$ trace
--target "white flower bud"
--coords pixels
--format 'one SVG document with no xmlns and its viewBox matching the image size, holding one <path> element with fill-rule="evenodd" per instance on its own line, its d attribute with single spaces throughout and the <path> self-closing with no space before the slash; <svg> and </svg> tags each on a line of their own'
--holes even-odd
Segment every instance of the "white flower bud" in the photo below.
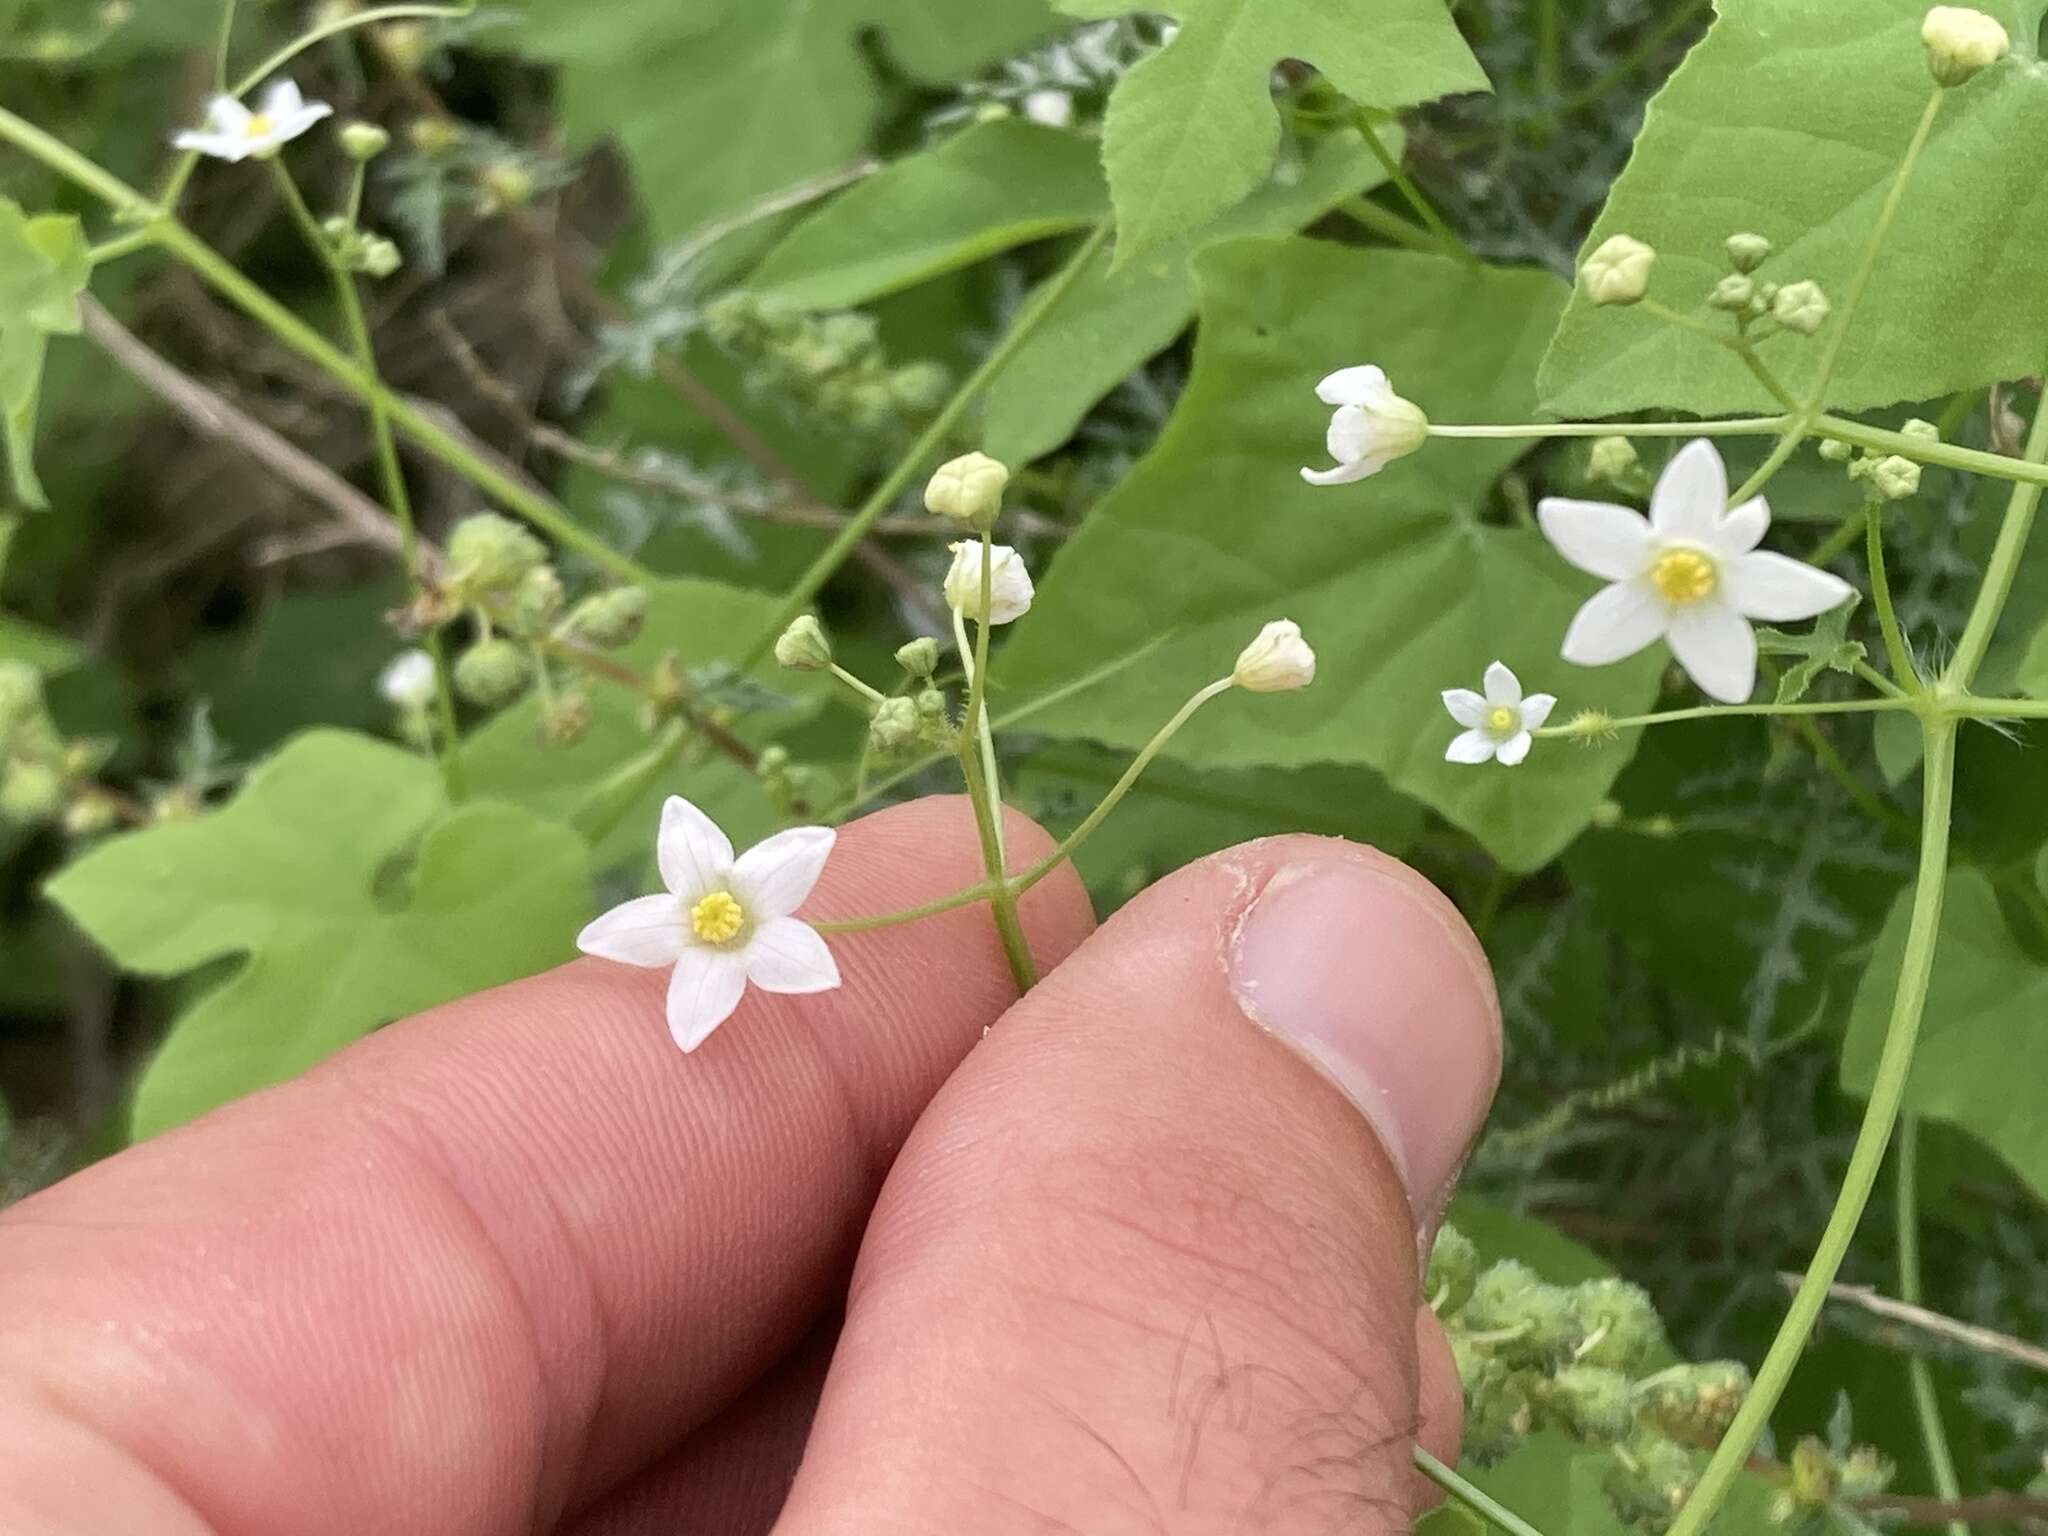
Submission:
<svg viewBox="0 0 2048 1536">
<path fill-rule="evenodd" d="M 884 752 L 896 750 L 911 744 L 916 740 L 921 726 L 921 717 L 917 705 L 912 699 L 899 696 L 885 699 L 878 705 L 870 723 L 869 739 L 875 749 Z"/>
<path fill-rule="evenodd" d="M 2004 27 L 1991 16 L 1969 7 L 1935 6 L 1926 14 L 1921 33 L 1930 71 L 1939 85 L 1949 88 L 1963 84 L 1985 68 L 2004 58 L 2010 50 L 2010 39 Z"/>
<path fill-rule="evenodd" d="M 1785 285 L 1778 290 L 1772 305 L 1772 315 L 1784 329 L 1811 336 L 1825 323 L 1831 308 L 1824 292 L 1816 282 L 1802 281 Z"/>
<path fill-rule="evenodd" d="M 823 671 L 831 666 L 833 655 L 829 640 L 818 619 L 806 613 L 793 620 L 776 642 L 774 652 L 776 661 L 785 668 L 798 671 Z"/>
<path fill-rule="evenodd" d="M 1909 498 L 1917 493 L 1921 478 L 1921 467 L 1915 461 L 1894 454 L 1877 461 L 1870 472 L 1870 479 L 1877 493 L 1887 500 L 1897 501 Z"/>
<path fill-rule="evenodd" d="M 1755 297 L 1755 284 L 1751 278 L 1742 274 L 1731 274 L 1720 279 L 1709 293 L 1708 303 L 1711 307 L 1730 312 L 1741 312 L 1749 309 Z"/>
<path fill-rule="evenodd" d="M 1738 273 L 1750 273 L 1762 265 L 1772 252 L 1772 244 L 1765 236 L 1749 232 L 1741 232 L 1728 237 L 1725 247 L 1730 263 Z"/>
<path fill-rule="evenodd" d="M 936 670 L 939 654 L 937 642 L 927 635 L 906 643 L 895 651 L 895 658 L 900 666 L 913 677 L 930 678 Z"/>
<path fill-rule="evenodd" d="M 1849 462 L 1854 452 L 1853 445 L 1842 439 L 1825 439 L 1820 443 L 1818 451 L 1823 461 L 1839 464 Z"/>
<path fill-rule="evenodd" d="M 1009 545 L 992 545 L 989 554 L 990 575 L 988 623 L 998 625 L 1011 623 L 1028 611 L 1034 596 L 1033 584 L 1021 556 Z M 949 546 L 955 558 L 944 580 L 943 591 L 949 606 L 971 619 L 981 619 L 983 547 L 978 541 L 960 541 Z"/>
<path fill-rule="evenodd" d="M 986 532 L 994 526 L 1010 476 L 1007 466 L 984 454 L 975 452 L 951 460 L 936 471 L 926 487 L 924 502 L 928 510 L 978 532 Z"/>
<path fill-rule="evenodd" d="M 1277 620 L 1267 624 L 1238 657 L 1232 675 L 1234 684 L 1254 692 L 1289 691 L 1306 687 L 1313 681 L 1316 665 L 1314 652 L 1303 638 L 1298 625 L 1289 620 Z"/>
<path fill-rule="evenodd" d="M 1587 257 L 1581 268 L 1581 281 L 1590 299 L 1597 305 L 1630 305 L 1640 301 L 1647 294 L 1649 275 L 1657 255 L 1650 246 L 1627 235 L 1614 235 Z"/>
<path fill-rule="evenodd" d="M 378 692 L 394 708 L 412 711 L 423 710 L 434 701 L 436 690 L 436 674 L 432 658 L 425 650 L 413 649 L 401 653 L 386 665 L 379 677 Z"/>
<path fill-rule="evenodd" d="M 1594 478 L 1609 481 L 1623 481 L 1632 476 L 1640 467 L 1639 453 L 1627 437 L 1617 435 L 1596 438 L 1590 446 L 1589 469 Z"/>
<path fill-rule="evenodd" d="M 1941 442 L 1940 428 L 1933 423 L 1920 418 L 1914 418 L 1907 421 L 1900 429 L 1902 435 L 1923 443 L 1934 444 Z"/>
<path fill-rule="evenodd" d="M 1074 104 L 1072 94 L 1054 87 L 1031 91 L 1022 101 L 1023 114 L 1029 121 L 1062 129 L 1071 126 L 1074 116 Z"/>
</svg>

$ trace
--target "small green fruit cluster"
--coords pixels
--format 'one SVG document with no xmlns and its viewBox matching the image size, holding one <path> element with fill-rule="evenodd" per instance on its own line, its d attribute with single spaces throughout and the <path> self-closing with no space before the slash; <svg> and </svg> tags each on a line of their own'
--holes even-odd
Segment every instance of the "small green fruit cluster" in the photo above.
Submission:
<svg viewBox="0 0 2048 1536">
<path fill-rule="evenodd" d="M 119 818 L 115 802 L 94 780 L 112 752 L 108 742 L 65 739 L 48 713 L 40 673 L 25 662 L 0 659 L 0 824 L 31 827 L 55 823 L 74 836 L 88 836 L 110 829 Z"/>
<path fill-rule="evenodd" d="M 703 311 L 704 327 L 716 342 L 746 367 L 749 386 L 759 393 L 781 396 L 809 416 L 862 435 L 900 431 L 929 418 L 943 403 L 952 381 L 945 366 L 927 361 L 893 366 L 882 345 L 876 321 L 858 312 L 814 314 L 787 300 L 735 290 L 708 304 Z"/>
</svg>

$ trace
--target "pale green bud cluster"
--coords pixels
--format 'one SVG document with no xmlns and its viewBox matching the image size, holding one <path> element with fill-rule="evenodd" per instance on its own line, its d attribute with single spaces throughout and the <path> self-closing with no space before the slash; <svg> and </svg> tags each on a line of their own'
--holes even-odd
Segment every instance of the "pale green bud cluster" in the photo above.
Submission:
<svg viewBox="0 0 2048 1536">
<path fill-rule="evenodd" d="M 343 216 L 335 215 L 323 221 L 322 232 L 337 261 L 345 270 L 380 279 L 394 274 L 404 262 L 398 246 L 387 237 L 362 229 Z"/>
<path fill-rule="evenodd" d="M 882 343 L 876 321 L 858 312 L 814 314 L 786 300 L 735 290 L 705 306 L 702 317 L 707 333 L 745 366 L 751 389 L 785 398 L 804 414 L 857 433 L 870 434 L 904 429 L 928 419 L 943 403 L 952 381 L 948 370 L 935 363 L 892 364 Z"/>
<path fill-rule="evenodd" d="M 1889 502 L 1906 500 L 1917 494 L 1921 485 L 1923 470 L 1919 462 L 1903 455 L 1867 451 L 1859 452 L 1848 442 L 1831 439 L 1823 442 L 1819 451 L 1826 462 L 1845 465 L 1851 480 L 1864 483 L 1872 501 Z M 1937 444 L 1940 440 L 1939 430 L 1932 423 L 1916 418 L 1901 428 L 1901 434 L 1919 442 Z"/>
<path fill-rule="evenodd" d="M 826 801 L 832 788 L 829 775 L 813 767 L 796 763 L 786 748 L 780 745 L 771 745 L 762 749 L 756 764 L 756 776 L 770 805 L 785 818 L 796 819 L 811 814 L 816 806 Z"/>
<path fill-rule="evenodd" d="M 1803 1527 L 1837 1501 L 1873 1497 L 1889 1487 L 1894 1471 L 1893 1464 L 1873 1447 L 1857 1445 L 1838 1452 L 1816 1437 L 1806 1436 L 1797 1443 L 1787 1465 L 1788 1476 L 1772 1501 L 1771 1517 L 1783 1526 Z"/>
<path fill-rule="evenodd" d="M 367 163 L 385 152 L 391 143 L 389 131 L 374 123 L 359 120 L 347 123 L 339 131 L 338 138 L 343 151 L 350 159 L 359 163 Z"/>
</svg>

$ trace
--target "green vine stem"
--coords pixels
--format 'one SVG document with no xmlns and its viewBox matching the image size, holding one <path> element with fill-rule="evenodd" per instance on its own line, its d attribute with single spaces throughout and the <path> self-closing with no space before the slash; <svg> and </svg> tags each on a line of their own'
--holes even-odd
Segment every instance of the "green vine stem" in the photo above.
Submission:
<svg viewBox="0 0 2048 1536">
<path fill-rule="evenodd" d="M 1909 1113 L 1899 1124 L 1896 1152 L 1896 1216 L 1900 1300 L 1917 1307 L 1922 1301 L 1918 1197 L 1918 1120 Z M 1909 1382 L 1935 1493 L 1944 1503 L 1955 1504 L 1961 1497 L 1961 1486 L 1946 1435 L 1930 1367 L 1922 1354 L 1915 1350 L 1907 1355 Z M 1947 1525 L 1949 1536 L 1971 1536 L 1965 1522 L 1952 1519 Z"/>
<path fill-rule="evenodd" d="M 985 531 L 979 540 L 979 610 L 974 645 L 969 649 L 962 612 L 956 608 L 951 616 L 963 663 L 968 669 L 968 689 L 958 746 L 965 783 L 974 807 L 994 923 L 1020 993 L 1037 984 L 1036 970 L 1018 918 L 1016 893 L 1009 879 L 1006 844 L 1002 824 L 1002 796 L 992 733 L 987 722 L 985 684 L 993 599 L 993 544 Z"/>
<path fill-rule="evenodd" d="M 1938 685 L 1945 693 L 1966 694 L 1980 667 L 2011 592 L 2043 492 L 2038 482 L 2015 485 L 1976 601 L 1962 637 Z M 2029 462 L 2048 460 L 2048 397 L 2038 405 L 2024 452 Z"/>
<path fill-rule="evenodd" d="M 1416 1469 L 1468 1509 L 1508 1536 L 1544 1536 L 1541 1532 L 1418 1444 L 1412 1449 L 1412 1460 Z"/>
<path fill-rule="evenodd" d="M 1874 602 L 1889 663 L 1898 684 L 1909 691 L 1919 692 L 1921 684 L 1896 613 L 1886 565 L 1881 505 L 1872 504 L 1865 517 L 1867 562 Z"/>
</svg>

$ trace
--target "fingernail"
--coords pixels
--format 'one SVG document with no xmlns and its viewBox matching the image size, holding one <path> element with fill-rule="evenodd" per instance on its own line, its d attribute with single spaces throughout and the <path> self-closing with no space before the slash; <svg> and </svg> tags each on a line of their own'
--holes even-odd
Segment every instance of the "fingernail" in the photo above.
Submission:
<svg viewBox="0 0 2048 1536">
<path fill-rule="evenodd" d="M 1498 1006 L 1482 950 L 1449 903 L 1410 873 L 1359 850 L 1282 868 L 1240 920 L 1230 959 L 1233 988 L 1248 1016 L 1302 1053 L 1347 1095 L 1372 1124 L 1401 1178 L 1420 1229 L 1431 1233 L 1484 1120 L 1498 1081 L 1501 1048 Z"/>
</svg>

